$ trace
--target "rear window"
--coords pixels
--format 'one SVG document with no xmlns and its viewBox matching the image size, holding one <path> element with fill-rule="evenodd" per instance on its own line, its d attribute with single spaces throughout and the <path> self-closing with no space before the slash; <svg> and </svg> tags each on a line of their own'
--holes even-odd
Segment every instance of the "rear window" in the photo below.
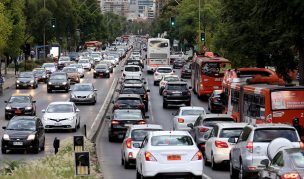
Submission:
<svg viewBox="0 0 304 179">
<path fill-rule="evenodd" d="M 140 84 L 143 82 L 141 80 L 137 79 L 127 79 L 123 82 L 126 84 L 126 83 L 129 84 Z"/>
<path fill-rule="evenodd" d="M 220 121 L 227 122 L 234 122 L 233 118 L 225 118 L 221 117 L 223 118 L 208 118 L 204 119 L 203 123 L 208 122 L 222 122 Z"/>
<path fill-rule="evenodd" d="M 226 129 L 222 129 L 220 133 L 219 138 L 227 138 L 234 137 L 238 137 L 243 130 L 243 128 L 224 128 Z"/>
<path fill-rule="evenodd" d="M 135 141 L 143 141 L 145 137 L 149 131 L 161 131 L 161 129 L 135 129 L 137 130 L 132 130 L 131 135 L 132 140 Z"/>
<path fill-rule="evenodd" d="M 183 110 L 182 113 L 183 116 L 197 116 L 203 114 L 204 114 L 204 110 Z"/>
<path fill-rule="evenodd" d="M 141 112 L 140 110 L 138 111 L 115 111 L 114 114 L 114 119 L 135 119 L 133 120 L 138 119 L 142 119 L 143 117 Z"/>
<path fill-rule="evenodd" d="M 123 87 L 122 94 L 144 94 L 145 92 L 144 88 L 142 87 L 125 87 L 124 89 Z"/>
<path fill-rule="evenodd" d="M 141 104 L 141 101 L 138 99 L 120 99 L 116 102 L 119 104 L 132 105 L 137 105 Z"/>
<path fill-rule="evenodd" d="M 304 168 L 304 151 L 299 151 L 295 152 L 292 152 L 290 155 L 290 157 L 297 169 L 298 168 Z"/>
<path fill-rule="evenodd" d="M 184 135 L 163 135 L 161 136 L 153 136 L 151 139 L 151 145 L 154 146 L 189 146 L 193 145 L 193 141 L 192 141 L 191 137 Z"/>
<path fill-rule="evenodd" d="M 186 84 L 168 84 L 167 89 L 170 90 L 179 90 L 177 91 L 183 90 L 187 90 L 188 89 Z"/>
<path fill-rule="evenodd" d="M 161 68 L 157 69 L 157 72 L 162 73 L 171 73 L 172 71 L 172 69 L 170 68 Z"/>
<path fill-rule="evenodd" d="M 294 129 L 286 128 L 266 128 L 264 129 L 256 129 L 254 133 L 253 143 L 254 142 L 270 142 L 275 139 L 278 138 L 285 138 L 291 141 L 292 142 L 298 142 L 299 140 L 297 134 L 297 133 Z"/>
<path fill-rule="evenodd" d="M 140 71 L 139 67 L 125 67 L 125 71 L 135 72 Z"/>
</svg>

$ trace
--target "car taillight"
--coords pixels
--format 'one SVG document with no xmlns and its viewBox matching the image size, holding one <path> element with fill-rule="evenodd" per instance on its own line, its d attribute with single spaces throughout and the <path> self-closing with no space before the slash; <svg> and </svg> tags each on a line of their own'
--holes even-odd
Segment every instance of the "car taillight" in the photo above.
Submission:
<svg viewBox="0 0 304 179">
<path fill-rule="evenodd" d="M 145 124 L 147 123 L 143 120 L 141 120 L 136 123 L 138 124 Z"/>
<path fill-rule="evenodd" d="M 204 133 L 208 131 L 210 129 L 206 128 L 202 127 L 203 128 L 199 128 L 199 132 L 202 133 Z"/>
<path fill-rule="evenodd" d="M 300 173 L 294 172 L 289 172 L 291 173 L 286 173 L 281 176 L 281 179 L 300 179 L 301 178 L 299 174 Z"/>
<path fill-rule="evenodd" d="M 114 107 L 115 109 L 120 107 L 120 104 L 115 104 Z"/>
<path fill-rule="evenodd" d="M 216 98 L 212 98 L 213 103 L 214 102 L 218 102 L 219 100 Z"/>
<path fill-rule="evenodd" d="M 303 149 L 304 149 L 304 143 L 302 142 L 300 142 L 300 148 Z"/>
<path fill-rule="evenodd" d="M 226 142 L 220 141 L 215 141 L 215 146 L 218 148 L 228 148 L 228 144 Z"/>
<path fill-rule="evenodd" d="M 112 120 L 111 123 L 113 125 L 118 125 L 119 123 L 120 122 L 116 120 Z"/>
<path fill-rule="evenodd" d="M 146 161 L 157 161 L 155 157 L 149 152 L 145 152 L 145 157 Z"/>
<path fill-rule="evenodd" d="M 132 140 L 133 139 L 129 138 L 126 140 L 126 144 L 127 148 L 131 148 L 132 146 Z"/>
<path fill-rule="evenodd" d="M 248 151 L 248 152 L 253 153 L 253 141 L 252 143 L 251 141 L 247 143 L 246 147 Z"/>
<path fill-rule="evenodd" d="M 164 90 L 163 93 L 163 94 L 165 97 L 168 93 L 168 91 Z"/>
<path fill-rule="evenodd" d="M 182 118 L 178 118 L 178 123 L 184 123 L 184 119 Z"/>
<path fill-rule="evenodd" d="M 203 156 L 201 152 L 199 150 L 193 157 L 191 160 L 194 161 L 198 160 L 202 160 Z"/>
<path fill-rule="evenodd" d="M 138 107 L 139 108 L 143 109 L 144 108 L 144 104 L 139 104 Z"/>
<path fill-rule="evenodd" d="M 157 72 L 154 73 L 156 77 L 157 76 L 160 74 Z"/>
</svg>

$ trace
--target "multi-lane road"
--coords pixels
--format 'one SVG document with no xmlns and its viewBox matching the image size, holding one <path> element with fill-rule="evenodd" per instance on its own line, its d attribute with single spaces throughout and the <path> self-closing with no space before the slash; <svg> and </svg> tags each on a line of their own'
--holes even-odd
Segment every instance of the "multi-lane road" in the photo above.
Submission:
<svg viewBox="0 0 304 179">
<path fill-rule="evenodd" d="M 102 167 L 103 174 L 105 179 L 136 179 L 136 174 L 135 167 L 132 169 L 125 169 L 121 164 L 121 143 L 119 142 L 112 143 L 108 142 L 108 129 L 109 121 L 105 121 L 103 125 L 97 138 L 97 145 L 99 151 L 101 155 Z M 150 89 L 149 98 L 150 99 L 149 110 L 147 114 L 149 116 L 148 123 L 153 123 L 162 125 L 165 130 L 172 130 L 173 126 L 172 119 L 173 118 L 172 113 L 176 111 L 179 107 L 174 107 L 167 109 L 162 109 L 162 96 L 159 95 L 158 90 L 158 86 L 153 86 L 153 75 L 149 75 L 145 72 L 144 74 L 147 81 L 148 88 Z M 204 167 L 204 178 L 215 178 L 225 179 L 229 178 L 229 172 L 227 168 L 219 171 L 214 171 L 209 167 Z M 207 102 L 197 99 L 196 95 L 192 94 L 192 106 L 203 106 L 207 110 Z M 180 74 L 180 70 L 175 70 L 177 74 Z M 190 84 L 190 80 L 187 80 L 189 84 Z"/>
</svg>

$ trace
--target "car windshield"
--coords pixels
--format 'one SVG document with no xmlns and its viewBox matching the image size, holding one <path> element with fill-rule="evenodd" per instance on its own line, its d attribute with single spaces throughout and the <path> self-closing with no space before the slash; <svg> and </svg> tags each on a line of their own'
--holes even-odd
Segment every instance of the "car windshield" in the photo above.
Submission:
<svg viewBox="0 0 304 179">
<path fill-rule="evenodd" d="M 32 78 L 33 77 L 33 73 L 20 73 L 19 76 L 19 78 Z"/>
<path fill-rule="evenodd" d="M 91 54 L 92 57 L 100 57 L 100 54 Z"/>
<path fill-rule="evenodd" d="M 30 103 L 31 101 L 29 96 L 12 96 L 9 101 L 9 103 Z"/>
<path fill-rule="evenodd" d="M 92 91 L 93 89 L 94 88 L 90 85 L 74 85 L 73 91 Z"/>
<path fill-rule="evenodd" d="M 212 117 L 210 118 L 205 118 L 203 121 L 203 123 L 210 122 L 234 122 L 234 119 L 233 118 L 223 117 Z"/>
<path fill-rule="evenodd" d="M 74 73 L 79 71 L 75 68 L 65 68 L 61 71 L 69 73 Z"/>
<path fill-rule="evenodd" d="M 98 65 L 97 64 L 96 69 L 107 69 L 107 65 Z"/>
<path fill-rule="evenodd" d="M 289 155 L 296 168 L 304 168 L 304 151 L 294 151 L 296 152 L 291 152 Z"/>
<path fill-rule="evenodd" d="M 167 90 L 174 90 L 181 91 L 189 89 L 187 88 L 187 84 L 170 84 L 167 86 Z"/>
<path fill-rule="evenodd" d="M 191 137 L 190 137 L 186 135 L 163 135 L 159 136 L 153 136 L 151 139 L 151 145 L 154 146 L 191 146 L 193 145 L 193 141 L 192 141 Z"/>
<path fill-rule="evenodd" d="M 142 102 L 138 99 L 133 99 L 135 98 L 131 99 L 133 98 L 129 99 L 131 98 L 121 98 L 123 99 L 118 99 L 117 102 L 118 104 L 131 105 L 140 105 L 141 103 Z"/>
<path fill-rule="evenodd" d="M 47 113 L 70 113 L 74 112 L 73 109 L 73 105 L 69 104 L 50 104 L 47 109 Z"/>
<path fill-rule="evenodd" d="M 37 74 L 44 74 L 46 72 L 43 70 L 36 70 L 32 73 Z"/>
<path fill-rule="evenodd" d="M 42 67 L 45 68 L 55 67 L 55 65 L 53 64 L 43 64 Z"/>
<path fill-rule="evenodd" d="M 78 64 L 79 63 L 89 63 L 89 60 L 79 60 Z"/>
<path fill-rule="evenodd" d="M 204 110 L 183 110 L 182 113 L 183 116 L 197 116 L 205 113 Z"/>
<path fill-rule="evenodd" d="M 299 140 L 297 134 L 297 133 L 294 129 L 288 128 L 264 128 L 260 129 L 256 129 L 255 131 L 254 134 L 253 142 L 270 142 L 275 139 L 278 138 L 285 138 L 292 142 L 298 142 Z"/>
<path fill-rule="evenodd" d="M 132 130 L 131 135 L 131 137 L 133 141 L 143 141 L 145 137 L 149 131 L 161 131 L 161 129 L 134 129 L 136 130 Z"/>
<path fill-rule="evenodd" d="M 35 131 L 36 129 L 36 125 L 34 120 L 24 119 L 17 118 L 19 119 L 9 121 L 8 126 L 7 124 L 7 129 L 5 130 L 20 130 L 24 131 L 22 130 Z"/>
<path fill-rule="evenodd" d="M 61 61 L 70 61 L 70 58 L 68 57 L 62 57 L 58 60 Z"/>
<path fill-rule="evenodd" d="M 136 111 L 138 110 L 134 111 L 136 110 L 124 111 L 118 111 L 120 110 L 114 112 L 114 119 L 132 119 L 136 120 L 141 119 L 143 118 L 142 114 L 140 110 Z"/>
<path fill-rule="evenodd" d="M 65 80 L 66 78 L 66 76 L 64 75 L 53 75 L 49 78 L 55 80 Z"/>
<path fill-rule="evenodd" d="M 172 71 L 172 69 L 170 68 L 159 68 L 158 67 L 157 72 L 162 73 L 171 73 Z"/>
<path fill-rule="evenodd" d="M 78 68 L 82 68 L 82 65 L 77 64 L 73 64 L 69 66 L 71 67 Z"/>
<path fill-rule="evenodd" d="M 174 81 L 179 81 L 179 77 L 176 77 L 172 76 L 170 77 L 164 77 L 164 81 L 169 81 L 167 82 L 171 81 L 169 82 Z"/>
<path fill-rule="evenodd" d="M 231 69 L 231 65 L 230 63 L 222 62 L 207 62 L 202 65 L 202 73 L 207 76 L 214 77 L 220 77 L 224 76 L 225 69 L 226 70 Z"/>
<path fill-rule="evenodd" d="M 140 71 L 139 67 L 134 67 L 136 66 L 132 67 L 125 67 L 125 71 L 135 72 Z"/>
<path fill-rule="evenodd" d="M 143 87 L 124 87 L 122 91 L 122 94 L 144 94 L 145 92 L 145 91 Z"/>
<path fill-rule="evenodd" d="M 238 137 L 243 130 L 243 128 L 225 128 L 223 129 L 222 129 L 219 135 L 219 138 L 227 138 L 234 137 Z"/>
</svg>

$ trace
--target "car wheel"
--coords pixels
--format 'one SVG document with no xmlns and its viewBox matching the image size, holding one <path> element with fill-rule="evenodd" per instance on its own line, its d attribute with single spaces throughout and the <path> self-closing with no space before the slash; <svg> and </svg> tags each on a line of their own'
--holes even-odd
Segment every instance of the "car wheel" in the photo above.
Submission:
<svg viewBox="0 0 304 179">
<path fill-rule="evenodd" d="M 141 175 L 138 171 L 137 169 L 136 171 L 136 179 L 141 179 Z"/>
<path fill-rule="evenodd" d="M 91 71 L 91 68 L 89 68 L 89 71 Z"/>
<path fill-rule="evenodd" d="M 246 177 L 246 172 L 244 170 L 243 165 L 244 164 L 240 163 L 240 167 L 238 175 L 240 176 L 237 178 L 241 179 L 245 179 Z"/>
<path fill-rule="evenodd" d="M 219 164 L 215 163 L 213 153 L 211 156 L 211 166 L 212 170 L 217 170 L 218 166 L 218 165 Z"/>
<path fill-rule="evenodd" d="M 191 101 L 187 102 L 186 101 L 186 106 L 191 106 Z"/>
<path fill-rule="evenodd" d="M 204 163 L 205 166 L 210 166 L 210 163 L 207 159 L 206 155 L 207 154 L 203 155 Z M 203 153 L 205 153 L 204 151 Z"/>
<path fill-rule="evenodd" d="M 237 179 L 238 177 L 238 173 L 236 169 L 235 170 L 232 163 L 232 159 L 230 158 L 229 166 L 230 170 L 230 178 L 233 179 Z"/>
<path fill-rule="evenodd" d="M 94 78 L 96 78 L 95 74 L 93 77 Z"/>
<path fill-rule="evenodd" d="M 68 93 L 69 91 L 69 89 L 66 89 L 65 92 Z"/>
<path fill-rule="evenodd" d="M 121 165 L 124 165 L 124 160 L 122 156 L 121 159 Z"/>
<path fill-rule="evenodd" d="M 124 161 L 124 167 L 125 169 L 129 169 L 130 167 L 129 161 L 128 163 L 125 159 Z"/>
<path fill-rule="evenodd" d="M 47 93 L 51 93 L 53 91 L 51 89 L 47 89 Z"/>
<path fill-rule="evenodd" d="M 96 104 L 96 100 L 95 98 L 92 104 L 95 105 Z"/>
<path fill-rule="evenodd" d="M 159 95 L 162 95 L 162 91 L 163 90 L 159 89 Z"/>
<path fill-rule="evenodd" d="M 3 154 L 7 154 L 7 150 L 3 148 L 1 148 L 2 155 Z"/>
<path fill-rule="evenodd" d="M 168 106 L 168 105 L 164 100 L 163 102 L 163 107 L 165 110 Z"/>
<path fill-rule="evenodd" d="M 38 140 L 37 147 L 36 145 L 33 149 L 33 153 L 35 154 L 38 154 L 39 152 L 40 147 L 39 142 Z"/>
<path fill-rule="evenodd" d="M 45 149 L 45 137 L 43 143 L 43 144 L 40 149 L 42 151 L 46 150 Z"/>
<path fill-rule="evenodd" d="M 8 115 L 5 115 L 5 120 L 9 120 L 10 119 Z"/>
<path fill-rule="evenodd" d="M 154 81 L 154 86 L 157 86 L 157 81 Z"/>
<path fill-rule="evenodd" d="M 80 118 L 79 121 L 77 125 L 77 129 L 79 129 L 81 124 L 80 123 Z"/>
</svg>

